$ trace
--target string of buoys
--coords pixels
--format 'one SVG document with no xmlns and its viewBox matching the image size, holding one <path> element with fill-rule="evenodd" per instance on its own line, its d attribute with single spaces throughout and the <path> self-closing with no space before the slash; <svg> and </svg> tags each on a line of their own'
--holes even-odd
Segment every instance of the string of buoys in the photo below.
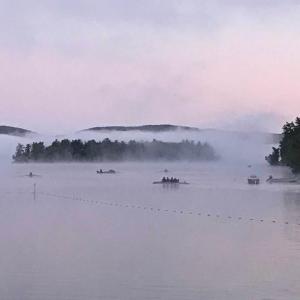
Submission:
<svg viewBox="0 0 300 300">
<path fill-rule="evenodd" d="M 152 212 L 156 211 L 162 213 L 162 212 L 169 213 L 179 214 L 184 215 L 194 215 L 210 217 L 214 217 L 220 219 L 225 219 L 234 221 L 235 220 L 241 221 L 242 220 L 253 222 L 264 223 L 280 224 L 289 225 L 295 225 L 300 226 L 300 223 L 291 223 L 287 221 L 278 221 L 274 219 L 269 221 L 262 219 L 258 219 L 240 216 L 236 217 L 230 216 L 222 216 L 219 214 L 214 215 L 210 213 L 205 213 L 190 211 L 181 210 L 173 209 L 166 209 L 151 207 L 135 205 L 116 203 L 118 202 L 112 202 L 98 201 L 86 199 L 80 197 L 61 195 L 45 192 L 39 192 L 36 194 L 62 199 L 66 199 L 78 201 L 93 204 L 105 205 L 108 206 L 121 207 L 133 209 L 140 209 L 147 210 Z"/>
</svg>

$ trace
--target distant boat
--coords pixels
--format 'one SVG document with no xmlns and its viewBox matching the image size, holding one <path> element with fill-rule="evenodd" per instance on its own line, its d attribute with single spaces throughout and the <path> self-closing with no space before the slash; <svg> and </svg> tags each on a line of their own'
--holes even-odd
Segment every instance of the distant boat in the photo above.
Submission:
<svg viewBox="0 0 300 300">
<path fill-rule="evenodd" d="M 300 183 L 300 180 L 296 178 L 273 178 L 272 176 L 268 176 L 270 177 L 266 180 L 268 183 Z"/>
<path fill-rule="evenodd" d="M 250 175 L 252 176 L 248 177 L 248 184 L 255 185 L 259 184 L 260 183 L 260 179 L 255 175 Z"/>
<path fill-rule="evenodd" d="M 31 171 L 29 174 L 21 176 L 24 177 L 31 177 L 29 178 L 36 177 L 41 177 L 41 175 L 33 174 Z"/>
<path fill-rule="evenodd" d="M 101 169 L 96 171 L 98 175 L 99 174 L 116 174 L 116 171 L 112 169 L 108 170 L 109 171 L 104 171 Z"/>
</svg>

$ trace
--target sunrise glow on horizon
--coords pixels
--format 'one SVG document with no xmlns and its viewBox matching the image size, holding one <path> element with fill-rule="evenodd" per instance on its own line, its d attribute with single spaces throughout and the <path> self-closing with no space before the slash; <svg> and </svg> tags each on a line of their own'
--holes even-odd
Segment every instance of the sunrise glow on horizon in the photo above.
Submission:
<svg viewBox="0 0 300 300">
<path fill-rule="evenodd" d="M 78 130 L 87 127 L 105 125 L 124 125 L 168 123 L 204 127 L 239 126 L 243 124 L 277 132 L 283 121 L 293 119 L 298 113 L 300 92 L 298 86 L 300 67 L 299 50 L 300 7 L 297 1 L 203 1 L 189 0 L 143 1 L 139 0 L 85 1 L 43 1 L 37 5 L 34 0 L 21 3 L 3 0 L 0 5 L 1 27 L 5 29 L 0 32 L 0 114 L 2 123 L 24 127 L 34 130 L 51 131 Z"/>
</svg>

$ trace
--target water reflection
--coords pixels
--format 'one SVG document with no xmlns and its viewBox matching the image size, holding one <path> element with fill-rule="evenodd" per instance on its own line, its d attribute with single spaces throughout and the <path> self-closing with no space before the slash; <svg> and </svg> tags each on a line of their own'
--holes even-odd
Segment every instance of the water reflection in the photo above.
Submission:
<svg viewBox="0 0 300 300">
<path fill-rule="evenodd" d="M 295 241 L 300 243 L 300 226 L 297 224 L 300 224 L 300 193 L 298 192 L 286 191 L 283 195 L 284 215 L 285 219 L 289 221 L 289 226 L 285 226 L 284 230 L 286 235 L 290 240 Z"/>
<path fill-rule="evenodd" d="M 0 248 L 0 299 L 20 300 L 111 299 L 133 300 L 152 299 L 197 300 L 281 299 L 298 300 L 300 292 L 299 225 L 296 229 L 292 223 L 300 223 L 300 195 L 287 186 L 263 184 L 253 187 L 244 182 L 249 173 L 248 169 L 223 168 L 213 164 L 174 164 L 167 167 L 175 172 L 171 175 L 189 181 L 189 185 L 153 184 L 162 168 L 156 164 L 127 164 L 106 166 L 120 170 L 118 176 L 96 176 L 94 164 L 60 164 L 13 165 L 15 172 L 7 182 L 3 175 L 1 182 L 1 191 L 12 190 L 25 193 L 5 196 L 0 202 L 0 238 L 3 242 Z M 28 173 L 28 166 L 33 173 L 44 175 L 36 180 L 15 175 Z M 37 182 L 38 199 L 33 201 L 33 182 Z M 259 174 L 263 179 L 271 171 L 262 168 Z M 42 191 L 55 195 L 64 195 L 72 197 L 47 197 Z M 276 224 L 271 223 L 274 217 Z"/>
<path fill-rule="evenodd" d="M 175 183 L 171 184 L 169 183 L 165 183 L 163 184 L 162 185 L 163 189 L 170 190 L 178 190 L 180 185 Z"/>
</svg>

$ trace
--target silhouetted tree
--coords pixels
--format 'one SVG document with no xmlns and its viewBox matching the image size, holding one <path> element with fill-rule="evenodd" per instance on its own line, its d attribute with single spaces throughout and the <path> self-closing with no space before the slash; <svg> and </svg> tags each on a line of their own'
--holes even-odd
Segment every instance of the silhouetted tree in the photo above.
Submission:
<svg viewBox="0 0 300 300">
<path fill-rule="evenodd" d="M 13 156 L 13 160 L 16 162 L 23 162 L 27 161 L 25 156 L 24 153 L 25 155 L 24 147 L 23 145 L 19 143 L 16 148 L 16 151 L 14 155 Z"/>
<path fill-rule="evenodd" d="M 265 159 L 270 163 L 268 164 L 275 165 L 279 165 L 280 155 L 280 149 L 278 148 L 272 147 L 273 151 L 270 155 L 266 156 Z"/>
<path fill-rule="evenodd" d="M 298 116 L 294 122 L 287 122 L 283 127 L 283 137 L 279 145 L 279 148 L 273 148 L 273 153 L 266 157 L 266 159 L 270 164 L 275 165 L 280 164 L 285 165 L 291 167 L 292 171 L 296 173 L 300 172 L 300 119 Z"/>
<path fill-rule="evenodd" d="M 38 160 L 42 160 L 44 159 L 44 155 L 45 147 L 43 142 L 33 142 L 31 146 L 30 159 L 37 161 Z"/>
</svg>

